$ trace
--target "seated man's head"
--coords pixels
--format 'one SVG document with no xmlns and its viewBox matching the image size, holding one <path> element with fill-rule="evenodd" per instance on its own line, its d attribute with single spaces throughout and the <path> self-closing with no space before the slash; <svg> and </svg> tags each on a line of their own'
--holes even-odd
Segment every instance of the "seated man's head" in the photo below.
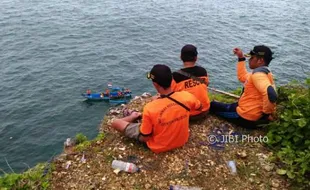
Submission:
<svg viewBox="0 0 310 190">
<path fill-rule="evenodd" d="M 273 54 L 269 47 L 262 45 L 258 45 L 260 46 L 255 46 L 250 52 L 250 53 L 245 55 L 246 57 L 250 57 L 249 62 L 249 66 L 252 70 L 253 69 L 263 66 L 269 66 L 269 64 L 273 58 L 272 59 L 272 54 Z"/>
<path fill-rule="evenodd" d="M 167 66 L 162 64 L 158 64 L 154 66 L 148 74 L 147 78 L 152 80 L 154 86 L 156 90 L 160 93 L 161 91 L 169 89 L 172 81 L 172 74 L 171 69 Z"/>
<path fill-rule="evenodd" d="M 188 44 L 184 46 L 181 50 L 181 56 L 180 56 L 182 61 L 185 62 L 192 62 L 194 64 L 197 60 L 197 56 L 198 54 L 197 49 L 194 45 Z"/>
</svg>

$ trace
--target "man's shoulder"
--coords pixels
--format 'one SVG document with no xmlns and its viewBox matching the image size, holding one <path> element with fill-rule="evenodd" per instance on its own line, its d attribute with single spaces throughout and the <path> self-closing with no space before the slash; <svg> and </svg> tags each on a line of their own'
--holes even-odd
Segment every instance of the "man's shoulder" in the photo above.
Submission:
<svg viewBox="0 0 310 190">
<path fill-rule="evenodd" d="M 266 74 L 271 73 L 270 69 L 266 66 L 262 66 L 264 67 L 259 67 L 253 70 L 252 74 L 258 73 L 262 73 Z"/>
<path fill-rule="evenodd" d="M 191 94 L 191 93 L 184 90 L 184 91 L 175 92 L 175 94 L 179 99 L 184 100 L 189 100 L 195 97 L 195 96 Z"/>
<path fill-rule="evenodd" d="M 206 69 L 200 66 L 193 66 L 195 67 L 185 68 L 179 69 L 191 75 L 192 75 L 196 77 L 201 77 L 205 76 L 205 77 L 207 76 L 207 72 Z M 171 75 L 173 75 L 173 79 L 174 79 L 176 83 L 186 80 L 190 79 L 188 78 L 190 77 L 185 76 L 177 71 L 176 71 Z"/>
<path fill-rule="evenodd" d="M 155 108 L 158 108 L 162 106 L 165 102 L 162 98 L 159 98 L 154 100 L 150 102 L 149 102 L 144 106 L 143 111 L 146 111 L 155 110 Z"/>
</svg>

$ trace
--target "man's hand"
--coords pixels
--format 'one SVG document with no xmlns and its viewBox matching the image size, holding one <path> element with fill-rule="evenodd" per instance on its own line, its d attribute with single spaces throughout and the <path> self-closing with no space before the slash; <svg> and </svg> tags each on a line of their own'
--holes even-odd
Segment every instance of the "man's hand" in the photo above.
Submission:
<svg viewBox="0 0 310 190">
<path fill-rule="evenodd" d="M 140 117 L 141 117 L 142 114 L 139 112 L 133 111 L 130 115 L 130 117 L 134 120 Z"/>
<path fill-rule="evenodd" d="M 243 58 L 244 56 L 242 50 L 239 48 L 235 48 L 234 47 L 233 52 L 238 58 Z"/>
</svg>

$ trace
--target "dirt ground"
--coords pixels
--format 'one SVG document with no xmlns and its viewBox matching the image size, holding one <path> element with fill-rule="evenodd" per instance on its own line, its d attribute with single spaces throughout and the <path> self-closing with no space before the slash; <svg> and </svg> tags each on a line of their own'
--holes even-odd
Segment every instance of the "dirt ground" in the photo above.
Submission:
<svg viewBox="0 0 310 190">
<path fill-rule="evenodd" d="M 92 141 L 91 145 L 82 152 L 76 151 L 66 151 L 54 161 L 55 169 L 52 174 L 51 187 L 56 190 L 67 189 L 79 189 L 83 190 L 100 189 L 126 189 L 130 190 L 155 189 L 161 190 L 168 189 L 170 185 L 179 185 L 204 189 L 220 189 L 224 190 L 239 189 L 263 189 L 261 190 L 289 189 L 289 184 L 286 178 L 279 176 L 276 172 L 277 166 L 269 162 L 269 157 L 273 154 L 263 143 L 246 141 L 241 143 L 240 138 L 245 136 L 254 137 L 264 136 L 264 131 L 247 131 L 232 125 L 214 116 L 210 115 L 204 120 L 190 124 L 190 137 L 188 142 L 184 147 L 165 153 L 155 154 L 136 141 L 127 139 L 110 127 L 111 119 L 122 116 L 122 110 L 126 107 L 137 110 L 142 110 L 144 104 L 151 100 L 148 98 L 137 97 L 129 104 L 110 109 L 109 113 L 105 116 L 100 127 L 99 132 L 105 135 L 103 140 Z M 141 170 L 136 173 L 124 173 L 126 172 L 115 173 L 110 165 L 114 159 L 126 161 L 136 164 Z M 238 142 L 223 143 L 210 141 L 210 134 L 218 137 L 224 135 L 232 135 L 237 138 L 238 135 Z M 237 169 L 237 173 L 233 174 L 226 164 L 230 160 L 235 161 Z M 85 161 L 81 160 L 84 154 Z"/>
</svg>

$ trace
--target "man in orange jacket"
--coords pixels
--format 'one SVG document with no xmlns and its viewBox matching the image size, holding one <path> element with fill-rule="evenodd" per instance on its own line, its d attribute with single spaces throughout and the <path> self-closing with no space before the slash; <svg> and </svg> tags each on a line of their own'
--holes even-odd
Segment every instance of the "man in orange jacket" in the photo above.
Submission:
<svg viewBox="0 0 310 190">
<path fill-rule="evenodd" d="M 206 69 L 200 66 L 196 65 L 198 52 L 196 47 L 191 44 L 187 44 L 181 49 L 181 53 L 180 57 L 183 63 L 183 68 L 178 71 L 173 72 L 173 79 L 171 84 L 171 88 L 175 91 L 186 91 L 192 94 L 201 102 L 203 107 L 200 111 L 194 110 L 190 111 L 190 120 L 198 120 L 204 118 L 207 114 L 209 110 L 210 106 L 210 101 L 208 95 L 208 91 L 207 86 L 209 81 Z"/>
<path fill-rule="evenodd" d="M 156 64 L 148 74 L 147 78 L 152 80 L 154 87 L 160 95 L 160 97 L 144 106 L 142 116 L 142 123 L 133 123 L 134 120 L 141 116 L 141 113 L 133 112 L 128 116 L 123 118 L 117 119 L 112 122 L 112 127 L 121 132 L 127 137 L 135 139 L 146 143 L 147 145 L 153 152 L 158 153 L 167 151 L 181 147 L 188 141 L 189 133 L 189 121 L 190 111 L 195 110 L 199 111 L 202 107 L 202 105 L 196 97 L 187 91 L 175 92 L 171 89 L 172 74 L 170 69 L 167 65 Z"/>
<path fill-rule="evenodd" d="M 275 103 L 277 99 L 277 94 L 276 92 L 272 74 L 268 67 L 270 62 L 272 59 L 272 52 L 267 46 L 261 45 L 259 46 L 255 46 L 253 50 L 251 50 L 249 54 L 244 55 L 241 49 L 237 48 L 234 49 L 234 54 L 238 57 L 237 70 L 237 75 L 239 80 L 244 86 L 242 95 L 237 103 L 229 104 L 222 103 L 213 101 L 211 103 L 210 111 L 229 120 L 230 121 L 244 127 L 249 128 L 253 128 L 260 124 L 268 123 L 270 116 L 275 110 Z M 246 67 L 245 57 L 250 57 L 249 62 L 249 66 L 253 71 L 250 73 L 247 72 Z"/>
</svg>

